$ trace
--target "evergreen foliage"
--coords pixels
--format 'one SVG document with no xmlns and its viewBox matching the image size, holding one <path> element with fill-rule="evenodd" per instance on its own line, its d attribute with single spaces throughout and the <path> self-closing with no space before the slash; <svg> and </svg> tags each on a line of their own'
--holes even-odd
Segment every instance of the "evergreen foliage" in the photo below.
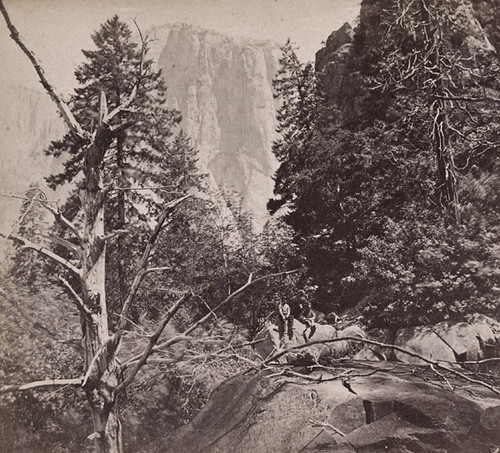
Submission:
<svg viewBox="0 0 500 453">
<path fill-rule="evenodd" d="M 165 107 L 166 86 L 160 72 L 153 69 L 153 61 L 147 57 L 148 47 L 147 37 L 142 37 L 142 46 L 133 43 L 131 29 L 115 15 L 103 24 L 99 30 L 91 36 L 96 49 L 82 51 L 87 60 L 76 69 L 75 75 L 79 84 L 69 104 L 81 125 L 92 133 L 98 120 L 94 113 L 103 108 L 101 92 L 105 94 L 106 100 L 105 108 L 110 111 L 124 104 L 142 73 L 139 90 L 131 105 L 114 117 L 113 121 L 116 125 L 129 123 L 129 127 L 113 142 L 104 162 L 103 177 L 105 183 L 114 182 L 116 188 L 108 195 L 106 205 L 106 227 L 108 231 L 126 229 L 128 237 L 119 236 L 108 245 L 106 257 L 106 275 L 107 295 L 110 314 L 119 310 L 126 295 L 141 248 L 137 246 L 147 240 L 152 220 L 157 218 L 162 209 L 163 204 L 191 191 L 203 190 L 203 175 L 198 173 L 196 152 L 191 146 L 185 133 L 181 131 L 173 138 L 173 129 L 181 119 L 180 112 Z M 67 156 L 62 173 L 50 176 L 47 180 L 52 187 L 68 182 L 77 182 L 82 171 L 83 151 L 75 141 L 73 135 L 69 133 L 61 140 L 53 142 L 47 153 L 57 156 Z M 79 202 L 76 190 L 74 195 L 68 201 L 64 209 L 67 217 L 78 220 Z M 144 298 L 137 306 L 149 303 Z M 110 322 L 116 322 L 117 318 L 111 317 Z"/>
<path fill-rule="evenodd" d="M 475 18 L 473 4 L 466 2 L 385 2 L 383 12 L 366 4 L 343 70 L 326 63 L 317 77 L 319 86 L 311 107 L 315 121 L 305 138 L 286 133 L 275 152 L 282 165 L 278 171 L 275 192 L 287 205 L 286 220 L 294 230 L 296 242 L 307 263 L 309 281 L 318 285 L 317 304 L 328 312 L 339 302 L 344 308 L 357 306 L 374 325 L 397 326 L 460 318 L 467 312 L 493 313 L 497 307 L 500 275 L 497 270 L 499 229 L 498 178 L 499 125 L 497 112 L 499 103 L 498 57 Z M 330 96 L 332 88 L 328 85 L 335 75 L 346 79 L 344 96 Z M 301 129 L 303 125 L 298 116 L 289 115 L 287 121 L 280 115 L 280 130 Z M 287 107 L 298 96 L 299 84 L 295 82 L 292 87 L 278 92 Z M 290 58 L 282 59 L 285 71 Z"/>
</svg>

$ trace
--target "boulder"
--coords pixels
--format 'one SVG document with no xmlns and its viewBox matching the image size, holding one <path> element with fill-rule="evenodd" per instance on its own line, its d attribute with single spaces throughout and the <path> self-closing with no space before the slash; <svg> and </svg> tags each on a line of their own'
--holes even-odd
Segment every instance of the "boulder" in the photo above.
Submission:
<svg viewBox="0 0 500 453">
<path fill-rule="evenodd" d="M 454 392 L 444 389 L 412 373 L 412 369 L 401 363 L 399 375 L 386 372 L 387 362 L 370 365 L 377 368 L 376 374 L 353 369 L 349 383 L 352 391 L 348 390 L 339 379 L 327 380 L 330 376 L 323 370 L 312 372 L 304 379 L 283 376 L 271 370 L 243 374 L 227 381 L 214 391 L 207 404 L 189 424 L 172 433 L 164 443 L 163 452 L 190 453 L 321 452 L 383 452 L 470 453 L 493 452 L 498 445 L 498 428 L 500 421 L 500 399 L 484 387 L 468 387 L 469 392 L 461 391 L 459 385 Z"/>
<path fill-rule="evenodd" d="M 257 334 L 254 340 L 255 344 L 255 350 L 263 359 L 267 358 L 283 349 L 306 344 L 303 334 L 306 326 L 294 318 L 293 329 L 293 336 L 290 340 L 286 335 L 280 342 L 278 330 L 278 326 L 272 322 L 268 322 Z M 316 330 L 309 341 L 327 340 L 337 337 L 337 331 L 332 325 L 315 324 Z M 316 357 L 326 354 L 329 354 L 336 349 L 336 344 L 331 345 L 311 345 L 306 351 Z M 290 355 L 292 361 L 297 355 Z M 309 330 L 305 333 L 309 336 Z"/>
<path fill-rule="evenodd" d="M 491 356 L 495 354 L 498 335 L 492 330 L 500 327 L 496 321 L 483 315 L 471 316 L 468 321 L 456 323 L 444 322 L 430 326 L 419 326 L 402 329 L 398 331 L 395 341 L 395 345 L 418 354 L 426 358 L 437 361 L 459 362 L 480 360 L 486 356 Z M 424 364 L 422 360 L 408 355 L 399 351 L 395 351 L 396 359 L 407 363 Z"/>
</svg>

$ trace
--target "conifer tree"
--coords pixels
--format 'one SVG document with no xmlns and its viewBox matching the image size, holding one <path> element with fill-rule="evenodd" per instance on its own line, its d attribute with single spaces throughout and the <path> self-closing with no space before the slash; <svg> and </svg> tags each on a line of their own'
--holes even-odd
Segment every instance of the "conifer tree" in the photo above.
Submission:
<svg viewBox="0 0 500 453">
<path fill-rule="evenodd" d="M 317 109 L 319 102 L 314 71 L 311 63 L 303 64 L 299 61 L 292 43 L 289 39 L 281 49 L 282 53 L 279 61 L 280 67 L 273 82 L 276 97 L 282 102 L 277 114 L 277 130 L 279 137 L 273 144 L 272 150 L 280 163 L 279 167 L 275 176 L 275 187 L 274 192 L 277 197 L 269 202 L 268 208 L 271 213 L 276 212 L 283 204 L 292 202 L 296 182 L 292 177 L 304 163 L 303 146 L 310 137 L 317 119 Z"/>
<path fill-rule="evenodd" d="M 117 115 L 122 124 L 127 124 L 127 130 L 117 134 L 103 164 L 103 179 L 105 183 L 114 182 L 117 187 L 107 195 L 105 221 L 107 228 L 117 230 L 127 227 L 129 240 L 125 241 L 120 234 L 108 246 L 106 260 L 108 296 L 111 313 L 123 305 L 130 279 L 132 258 L 138 258 L 137 249 L 130 245 L 141 241 L 147 228 L 146 223 L 149 216 L 158 216 L 163 202 L 171 201 L 181 190 L 176 184 L 175 171 L 180 171 L 171 164 L 171 153 L 179 144 L 171 144 L 172 129 L 180 120 L 180 113 L 165 106 L 166 85 L 159 71 L 154 70 L 152 60 L 147 57 L 148 47 L 147 37 L 142 37 L 141 47 L 133 42 L 131 29 L 115 15 L 104 23 L 92 36 L 95 49 L 82 51 L 87 60 L 76 69 L 75 75 L 79 84 L 69 104 L 77 120 L 92 132 L 96 129 L 98 119 L 92 114 L 100 108 L 112 111 L 124 104 L 137 83 L 141 85 L 132 103 Z M 75 145 L 74 137 L 69 133 L 61 140 L 53 142 L 46 154 L 65 157 L 64 172 L 50 176 L 47 180 L 52 187 L 75 180 L 82 170 L 83 151 Z M 76 197 L 71 197 L 64 209 L 70 218 L 78 212 L 74 204 L 79 202 Z M 192 166 L 184 172 L 196 173 L 197 169 Z M 105 105 L 100 105 L 102 93 L 105 97 Z M 188 189 L 189 178 L 181 189 Z"/>
</svg>

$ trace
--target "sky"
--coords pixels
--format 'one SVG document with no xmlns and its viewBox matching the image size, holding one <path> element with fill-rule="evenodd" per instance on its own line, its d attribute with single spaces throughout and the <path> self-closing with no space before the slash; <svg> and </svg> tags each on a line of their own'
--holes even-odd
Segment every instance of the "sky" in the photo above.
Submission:
<svg viewBox="0 0 500 453">
<path fill-rule="evenodd" d="M 142 30 L 172 22 L 184 22 L 233 36 L 245 36 L 257 39 L 270 40 L 282 45 L 289 38 L 299 46 L 298 54 L 302 61 L 313 61 L 315 52 L 319 49 L 330 33 L 346 22 L 353 22 L 359 13 L 359 0 L 82 0 L 3 0 L 13 22 L 30 47 L 42 62 L 48 76 L 62 93 L 69 92 L 74 85 L 73 71 L 83 58 L 80 50 L 92 48 L 90 36 L 102 23 L 114 14 L 134 27 L 132 20 L 136 19 Z M 35 86 L 38 80 L 27 60 L 11 39 L 2 17 L 0 27 L 0 84 L 13 83 Z"/>
</svg>

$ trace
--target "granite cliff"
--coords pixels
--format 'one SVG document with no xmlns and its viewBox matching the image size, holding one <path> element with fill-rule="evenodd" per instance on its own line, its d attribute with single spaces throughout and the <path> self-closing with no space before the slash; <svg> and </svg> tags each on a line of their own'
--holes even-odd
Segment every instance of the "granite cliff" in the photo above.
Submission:
<svg viewBox="0 0 500 453">
<path fill-rule="evenodd" d="M 271 152 L 272 141 L 276 138 L 275 121 L 276 101 L 273 97 L 272 80 L 276 72 L 280 52 L 279 47 L 272 43 L 230 38 L 217 33 L 180 24 L 153 29 L 150 35 L 157 40 L 153 52 L 158 54 L 158 61 L 168 86 L 167 101 L 169 105 L 181 110 L 183 118 L 182 126 L 190 137 L 195 148 L 199 150 L 199 157 L 202 168 L 208 171 L 216 187 L 233 189 L 243 196 L 243 207 L 253 214 L 256 227 L 262 226 L 267 216 L 265 204 L 272 194 L 273 186 L 272 177 L 277 166 L 275 159 Z"/>
<path fill-rule="evenodd" d="M 48 96 L 41 92 L 18 85 L 3 88 L 3 105 L 0 111 L 0 121 L 2 128 L 0 143 L 0 191 L 4 194 L 26 191 L 31 183 L 38 183 L 43 186 L 43 177 L 54 172 L 61 170 L 60 163 L 55 158 L 45 156 L 43 151 L 49 144 L 51 140 L 60 136 L 64 133 L 65 127 L 62 121 L 58 116 L 55 106 Z M 17 218 L 20 201 L 11 198 L 1 197 L 0 202 L 0 211 L 1 215 L 0 230 L 8 229 Z"/>
</svg>

